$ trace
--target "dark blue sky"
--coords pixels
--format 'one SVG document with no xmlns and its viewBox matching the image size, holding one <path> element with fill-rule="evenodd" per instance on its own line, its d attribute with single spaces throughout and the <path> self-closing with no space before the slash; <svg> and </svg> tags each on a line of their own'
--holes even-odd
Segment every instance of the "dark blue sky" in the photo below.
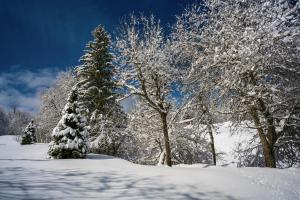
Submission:
<svg viewBox="0 0 300 200">
<path fill-rule="evenodd" d="M 8 111 L 15 106 L 20 109 L 29 112 L 36 113 L 39 109 L 40 102 L 39 98 L 41 91 L 53 84 L 59 71 L 78 65 L 78 60 L 81 56 L 86 43 L 92 39 L 91 32 L 96 26 L 100 24 L 104 25 L 108 32 L 112 33 L 117 27 L 124 16 L 127 16 L 133 12 L 138 13 L 142 12 L 146 15 L 152 13 L 161 20 L 163 25 L 174 23 L 176 14 L 180 14 L 188 4 L 194 2 L 193 0 L 0 0 L 0 106 Z"/>
<path fill-rule="evenodd" d="M 91 38 L 90 34 L 91 30 L 99 24 L 103 24 L 110 33 L 118 26 L 120 19 L 124 16 L 134 12 L 152 13 L 162 20 L 163 24 L 174 22 L 174 15 L 179 14 L 190 1 L 184 0 L 86 0 L 0 0 L 0 23 L 1 27 L 0 36 L 0 65 L 1 71 L 6 71 L 10 66 L 17 65 L 25 66 L 31 69 L 35 68 L 54 67 L 64 68 L 68 66 L 76 65 L 85 45 Z"/>
</svg>

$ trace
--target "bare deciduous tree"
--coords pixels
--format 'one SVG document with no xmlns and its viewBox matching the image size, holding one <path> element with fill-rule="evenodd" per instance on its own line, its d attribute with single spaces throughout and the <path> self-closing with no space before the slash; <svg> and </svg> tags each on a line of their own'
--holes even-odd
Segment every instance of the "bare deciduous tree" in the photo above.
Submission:
<svg viewBox="0 0 300 200">
<path fill-rule="evenodd" d="M 174 71 L 171 67 L 168 52 L 167 43 L 164 37 L 162 28 L 159 22 L 152 16 L 149 18 L 143 16 L 139 18 L 132 16 L 128 22 L 124 22 L 120 30 L 120 34 L 116 39 L 116 51 L 119 53 L 118 58 L 121 65 L 120 70 L 120 85 L 124 86 L 128 94 L 140 96 L 147 104 L 150 107 L 156 111 L 160 118 L 161 127 L 163 132 L 164 143 L 164 147 L 166 154 L 166 162 L 168 166 L 172 166 L 171 155 L 171 151 L 167 118 L 169 112 L 171 108 L 172 84 L 174 84 L 174 79 L 172 75 Z"/>
<path fill-rule="evenodd" d="M 75 83 L 75 79 L 73 75 L 71 70 L 60 73 L 54 85 L 45 91 L 41 96 L 41 102 L 40 111 L 37 116 L 36 119 L 38 126 L 37 134 L 37 138 L 38 142 L 50 142 L 52 130 L 58 123 L 62 116 L 61 112 L 67 102 L 68 95 Z"/>
<path fill-rule="evenodd" d="M 299 25 L 299 2 L 293 5 L 286 1 L 224 1 L 218 0 L 216 1 L 207 1 L 205 5 L 193 6 L 178 18 L 177 27 L 182 33 L 181 42 L 185 50 L 191 51 L 193 60 L 190 76 L 199 78 L 204 86 L 208 83 L 212 83 L 218 92 L 218 98 L 222 98 L 223 103 L 229 105 L 229 111 L 239 123 L 250 118 L 252 123 L 249 128 L 255 128 L 259 137 L 267 167 L 276 167 L 276 148 L 280 145 L 280 141 L 286 137 L 288 127 L 299 127 L 299 122 L 297 110 L 299 106 L 299 84 L 300 80 L 299 67 L 299 46 L 300 42 Z M 294 144 L 298 136 L 292 139 Z"/>
</svg>

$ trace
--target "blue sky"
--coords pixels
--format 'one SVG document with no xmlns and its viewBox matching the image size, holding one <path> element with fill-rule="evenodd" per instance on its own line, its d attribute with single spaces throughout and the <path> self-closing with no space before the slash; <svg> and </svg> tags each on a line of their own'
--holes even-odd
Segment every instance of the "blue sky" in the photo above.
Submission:
<svg viewBox="0 0 300 200">
<path fill-rule="evenodd" d="M 81 55 L 85 45 L 88 41 L 92 39 L 90 34 L 93 28 L 100 24 L 104 25 L 108 32 L 112 33 L 116 28 L 123 17 L 133 12 L 136 13 L 142 12 L 146 15 L 152 13 L 161 20 L 164 26 L 167 26 L 175 21 L 175 15 L 181 13 L 188 3 L 194 2 L 191 0 L 0 0 L 0 27 L 1 25 L 0 37 L 0 106 L 8 110 L 11 106 L 16 106 L 23 110 L 33 112 L 37 112 L 39 103 L 38 98 L 40 92 L 51 85 L 54 81 L 58 72 L 67 68 L 78 65 L 78 60 Z"/>
</svg>

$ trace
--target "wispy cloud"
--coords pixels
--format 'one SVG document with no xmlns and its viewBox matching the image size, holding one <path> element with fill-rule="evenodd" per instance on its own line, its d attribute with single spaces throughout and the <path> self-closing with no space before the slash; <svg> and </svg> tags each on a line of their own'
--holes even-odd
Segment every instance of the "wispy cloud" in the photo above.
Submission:
<svg viewBox="0 0 300 200">
<path fill-rule="evenodd" d="M 18 109 L 29 112 L 34 113 L 38 111 L 40 103 L 39 98 L 41 92 L 53 84 L 56 78 L 59 71 L 57 68 L 46 68 L 34 70 L 29 70 L 20 66 L 19 68 L 14 68 L 8 72 L 0 73 L 0 106 L 7 110 L 11 108 L 16 106 Z"/>
</svg>

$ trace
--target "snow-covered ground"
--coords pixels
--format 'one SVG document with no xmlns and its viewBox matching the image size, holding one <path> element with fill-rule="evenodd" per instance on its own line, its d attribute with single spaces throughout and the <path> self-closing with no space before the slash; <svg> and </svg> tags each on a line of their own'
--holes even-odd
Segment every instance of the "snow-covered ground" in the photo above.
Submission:
<svg viewBox="0 0 300 200">
<path fill-rule="evenodd" d="M 290 199 L 293 200 L 300 199 L 300 169 L 287 169 L 281 170 L 277 169 L 255 168 L 213 167 L 207 167 L 203 165 L 179 166 L 170 168 L 166 167 L 136 165 L 121 159 L 102 155 L 89 155 L 87 159 L 77 160 L 52 160 L 46 159 L 47 144 L 37 144 L 25 146 L 18 145 L 13 136 L 0 136 L 0 199 L 92 199 L 210 199 L 214 200 L 218 199 L 233 200 L 251 199 L 274 200 L 279 199 L 286 200 Z"/>
</svg>

